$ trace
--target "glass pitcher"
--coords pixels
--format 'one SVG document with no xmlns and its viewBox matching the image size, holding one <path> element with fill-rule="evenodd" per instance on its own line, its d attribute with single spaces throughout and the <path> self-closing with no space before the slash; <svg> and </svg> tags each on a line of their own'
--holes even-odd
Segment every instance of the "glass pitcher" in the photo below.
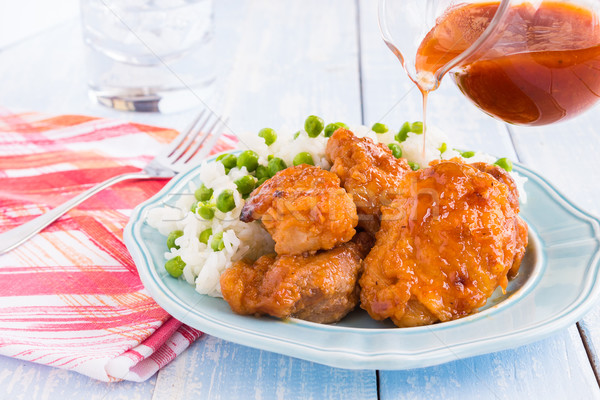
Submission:
<svg viewBox="0 0 600 400">
<path fill-rule="evenodd" d="M 481 109 L 492 116 L 509 123 L 523 125 L 544 125 L 575 116 L 591 107 L 600 97 L 600 0 L 513 0 L 481 1 L 455 0 L 379 0 L 379 22 L 384 41 L 399 59 L 408 75 L 425 94 L 436 89 L 444 75 L 449 73 L 463 94 Z"/>
</svg>

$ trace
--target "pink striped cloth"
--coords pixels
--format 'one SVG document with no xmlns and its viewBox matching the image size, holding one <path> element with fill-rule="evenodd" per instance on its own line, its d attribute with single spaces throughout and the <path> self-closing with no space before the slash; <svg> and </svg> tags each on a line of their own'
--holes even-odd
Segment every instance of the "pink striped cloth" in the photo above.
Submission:
<svg viewBox="0 0 600 400">
<path fill-rule="evenodd" d="M 24 244 L 0 257 L 0 354 L 73 371 L 104 381 L 126 380 L 144 381 L 172 360 L 200 336 L 201 332 L 183 324 L 169 315 L 156 304 L 143 288 L 135 266 L 122 240 L 123 229 L 133 208 L 162 188 L 166 180 L 125 181 L 103 191 L 70 212 Z M 9 230 L 50 209 L 99 182 L 116 175 L 141 169 L 168 142 L 176 136 L 176 132 L 167 129 L 77 115 L 49 116 L 36 113 L 15 114 L 0 109 L 0 231 Z M 211 152 L 219 152 L 236 147 L 236 137 L 223 135 Z"/>
</svg>

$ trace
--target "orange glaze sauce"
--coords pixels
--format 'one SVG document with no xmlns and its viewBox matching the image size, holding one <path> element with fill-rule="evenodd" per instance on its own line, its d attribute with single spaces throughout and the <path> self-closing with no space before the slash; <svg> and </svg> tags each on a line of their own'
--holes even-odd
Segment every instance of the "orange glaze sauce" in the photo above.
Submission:
<svg viewBox="0 0 600 400">
<path fill-rule="evenodd" d="M 587 9 L 554 1 L 543 1 L 537 8 L 528 3 L 512 6 L 508 11 L 508 27 L 500 29 L 493 41 L 493 47 L 486 45 L 466 61 L 452 70 L 453 77 L 460 90 L 480 108 L 489 114 L 510 123 L 525 125 L 544 125 L 577 115 L 592 106 L 600 95 L 600 20 L 598 15 Z M 450 9 L 439 18 L 435 26 L 427 35 L 417 51 L 416 65 L 417 73 L 434 73 L 469 47 L 481 34 L 489 24 L 499 5 L 499 1 L 475 4 L 459 5 Z M 423 94 L 425 107 L 427 92 L 420 87 Z"/>
</svg>

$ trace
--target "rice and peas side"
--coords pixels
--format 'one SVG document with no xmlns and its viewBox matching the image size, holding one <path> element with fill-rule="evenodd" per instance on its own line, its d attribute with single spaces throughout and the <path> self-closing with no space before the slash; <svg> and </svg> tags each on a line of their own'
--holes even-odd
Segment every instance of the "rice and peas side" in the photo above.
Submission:
<svg viewBox="0 0 600 400">
<path fill-rule="evenodd" d="M 222 154 L 213 162 L 203 162 L 198 170 L 199 186 L 190 181 L 188 194 L 181 194 L 173 206 L 166 205 L 148 210 L 147 223 L 166 237 L 165 269 L 175 278 L 182 277 L 200 293 L 222 298 L 219 281 L 220 275 L 235 262 L 245 258 L 254 260 L 262 255 L 274 252 L 274 242 L 259 221 L 244 223 L 239 218 L 245 200 L 252 190 L 279 171 L 289 166 L 307 163 L 329 170 L 331 166 L 325 155 L 325 149 L 328 138 L 344 123 L 332 123 L 324 126 L 322 119 L 310 115 L 305 122 L 305 128 L 292 135 L 278 134 L 272 129 L 266 128 L 246 140 L 247 149 L 239 154 Z M 395 156 L 407 158 L 413 171 L 435 159 L 448 159 L 459 157 L 470 163 L 481 161 L 497 165 L 510 172 L 519 190 L 521 202 L 526 201 L 523 185 L 526 179 L 512 171 L 512 163 L 506 158 L 499 159 L 480 152 L 458 150 L 449 143 L 442 132 L 434 128 L 427 128 L 425 152 L 423 152 L 423 126 L 421 122 L 405 122 L 398 132 L 391 131 L 384 124 L 376 123 L 372 127 L 360 126 L 350 129 L 357 137 L 368 137 L 376 142 L 386 144 Z"/>
</svg>

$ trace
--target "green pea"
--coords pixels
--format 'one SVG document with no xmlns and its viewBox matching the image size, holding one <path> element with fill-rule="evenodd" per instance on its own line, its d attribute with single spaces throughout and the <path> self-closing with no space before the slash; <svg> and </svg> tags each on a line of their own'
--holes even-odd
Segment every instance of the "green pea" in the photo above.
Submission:
<svg viewBox="0 0 600 400">
<path fill-rule="evenodd" d="M 293 165 L 296 166 L 302 164 L 314 165 L 314 161 L 310 153 L 306 152 L 300 152 L 294 157 L 293 161 Z"/>
<path fill-rule="evenodd" d="M 216 206 L 221 212 L 225 213 L 230 211 L 235 208 L 235 202 L 232 190 L 226 189 L 221 192 L 217 198 L 216 202 Z"/>
<path fill-rule="evenodd" d="M 196 190 L 194 194 L 196 199 L 199 201 L 207 201 L 211 198 L 213 193 L 213 189 L 209 188 L 207 188 L 204 184 L 200 184 L 202 185 Z"/>
<path fill-rule="evenodd" d="M 211 243 L 211 248 L 215 251 L 220 251 L 224 249 L 223 232 L 220 232 L 212 236 Z"/>
<path fill-rule="evenodd" d="M 324 136 L 327 137 L 331 137 L 335 131 L 341 128 L 346 128 L 347 130 L 347 125 L 343 123 L 339 122 L 335 122 L 337 123 L 331 123 L 326 126 L 324 130 Z"/>
<path fill-rule="evenodd" d="M 276 131 L 270 128 L 264 128 L 259 131 L 258 136 L 263 138 L 265 140 L 265 144 L 268 146 L 272 145 L 272 144 L 276 141 L 277 137 Z"/>
<path fill-rule="evenodd" d="M 237 157 L 233 154 L 227 154 L 219 160 L 222 162 L 226 169 L 228 168 L 230 169 L 236 167 L 237 161 Z"/>
<path fill-rule="evenodd" d="M 502 168 L 508 172 L 511 172 L 513 169 L 513 164 L 511 160 L 507 158 L 500 158 L 493 164 Z"/>
<path fill-rule="evenodd" d="M 474 156 L 475 154 L 475 152 L 473 151 L 464 151 L 455 148 L 454 150 L 458 152 L 459 153 L 461 157 L 466 158 L 470 158 Z"/>
<path fill-rule="evenodd" d="M 409 122 L 405 122 L 402 126 L 398 133 L 396 134 L 395 138 L 398 142 L 402 143 L 403 142 L 408 138 L 408 134 L 411 130 L 411 126 Z"/>
<path fill-rule="evenodd" d="M 265 177 L 269 177 L 269 171 L 267 167 L 262 165 L 259 165 L 255 171 L 255 175 L 258 180 L 259 180 Z"/>
<path fill-rule="evenodd" d="M 410 131 L 417 134 L 422 134 L 423 132 L 423 122 L 419 121 L 415 121 L 417 122 L 413 122 L 410 126 Z"/>
<path fill-rule="evenodd" d="M 444 142 L 443 142 L 438 149 L 440 153 L 441 156 L 443 153 L 447 151 L 447 144 Z"/>
<path fill-rule="evenodd" d="M 201 217 L 206 220 L 211 220 L 214 216 L 215 211 L 214 210 L 213 206 L 207 203 L 198 203 L 198 207 L 196 213 Z"/>
<path fill-rule="evenodd" d="M 212 234 L 212 229 L 210 228 L 207 229 L 202 231 L 199 236 L 199 241 L 204 244 L 208 244 L 208 240 Z"/>
<path fill-rule="evenodd" d="M 375 132 L 376 133 L 381 134 L 385 133 L 389 131 L 389 129 L 387 126 L 387 125 L 380 123 L 376 123 L 372 126 L 371 130 Z"/>
<path fill-rule="evenodd" d="M 237 167 L 239 168 L 246 167 L 247 171 L 250 172 L 254 171 L 258 165 L 258 159 L 259 157 L 257 153 L 251 150 L 246 150 L 239 155 L 237 159 Z"/>
<path fill-rule="evenodd" d="M 191 205 L 190 210 L 192 213 L 196 213 L 198 205 L 198 202 L 195 202 Z"/>
<path fill-rule="evenodd" d="M 267 157 L 267 161 L 269 161 L 273 159 L 274 157 L 274 155 L 270 154 L 272 155 L 268 155 Z"/>
<path fill-rule="evenodd" d="M 287 165 L 281 158 L 275 157 L 268 162 L 269 176 L 272 177 L 278 172 L 288 167 L 287 166 Z"/>
<path fill-rule="evenodd" d="M 170 233 L 167 238 L 167 246 L 169 250 L 173 248 L 179 249 L 181 247 L 175 244 L 175 240 L 183 235 L 183 231 L 179 230 L 176 230 L 171 232 Z"/>
<path fill-rule="evenodd" d="M 302 131 L 298 131 L 294 134 L 293 138 L 294 140 L 298 138 L 300 136 L 301 132 Z"/>
<path fill-rule="evenodd" d="M 219 161 L 228 155 L 228 153 L 223 153 L 225 154 L 220 154 L 220 155 L 216 157 L 215 161 Z"/>
<path fill-rule="evenodd" d="M 420 167 L 418 163 L 412 162 L 408 162 L 408 164 L 413 171 L 416 171 L 420 169 Z"/>
<path fill-rule="evenodd" d="M 180 277 L 186 264 L 185 263 L 181 258 L 180 256 L 176 256 L 165 263 L 165 268 L 168 273 L 172 276 L 176 278 Z"/>
<path fill-rule="evenodd" d="M 269 177 L 264 177 L 260 179 L 259 179 L 256 186 L 257 187 L 261 186 L 261 185 L 269 179 Z"/>
<path fill-rule="evenodd" d="M 242 177 L 235 181 L 234 182 L 237 187 L 238 191 L 243 195 L 251 193 L 254 190 L 257 180 L 256 178 L 250 175 L 247 175 Z"/>
<path fill-rule="evenodd" d="M 306 132 L 307 132 L 308 136 L 313 138 L 318 136 L 323 131 L 324 127 L 324 123 L 323 119 L 319 117 L 314 115 L 310 115 L 305 121 L 304 127 Z"/>
<path fill-rule="evenodd" d="M 397 158 L 397 159 L 402 157 L 402 148 L 396 143 L 392 143 L 388 144 L 388 147 L 391 151 L 395 158 Z"/>
</svg>

